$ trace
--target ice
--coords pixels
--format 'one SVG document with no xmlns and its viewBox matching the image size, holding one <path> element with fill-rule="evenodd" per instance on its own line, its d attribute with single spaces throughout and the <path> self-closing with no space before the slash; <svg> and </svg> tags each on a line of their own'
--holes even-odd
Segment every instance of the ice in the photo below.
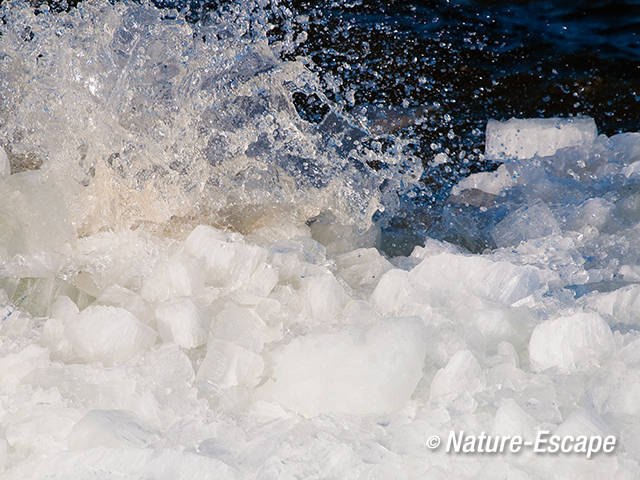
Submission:
<svg viewBox="0 0 640 480">
<path fill-rule="evenodd" d="M 519 209 L 511 213 L 494 227 L 493 234 L 496 245 L 501 247 L 518 245 L 521 241 L 554 235 L 560 232 L 560 228 L 550 208 L 543 202 L 536 203 Z"/>
<path fill-rule="evenodd" d="M 96 304 L 112 306 L 124 308 L 132 313 L 140 321 L 150 326 L 154 326 L 154 313 L 151 305 L 142 298 L 139 293 L 116 284 L 114 284 L 103 290 L 96 300 Z"/>
<path fill-rule="evenodd" d="M 552 155 L 560 149 L 573 146 L 588 146 L 595 140 L 597 132 L 595 122 L 590 118 L 578 118 L 520 119 L 513 118 L 507 121 L 502 122 L 491 120 L 486 125 L 485 156 L 490 159 L 505 159 L 509 158 L 524 159 L 532 158 L 536 155 L 543 157 Z"/>
<path fill-rule="evenodd" d="M 483 172 L 472 175 L 463 179 L 454 186 L 452 190 L 452 195 L 459 195 L 464 191 L 475 189 L 493 195 L 497 195 L 502 191 L 509 187 L 513 186 L 515 182 L 513 175 L 509 170 L 509 166 L 505 164 L 501 164 L 495 172 Z M 471 201 L 470 204 L 476 205 L 480 202 L 475 202 Z M 469 201 L 467 198 L 461 198 L 465 201 Z"/>
<path fill-rule="evenodd" d="M 597 313 L 578 312 L 547 320 L 537 326 L 532 333 L 529 345 L 529 354 L 532 367 L 537 370 L 543 370 L 554 367 L 562 371 L 568 371 L 596 366 L 614 351 L 614 342 L 612 333 L 606 322 Z"/>
<path fill-rule="evenodd" d="M 52 306 L 51 318 L 48 319 L 44 325 L 40 339 L 41 343 L 48 347 L 55 357 L 65 359 L 70 359 L 74 356 L 73 349 L 73 345 L 66 331 L 66 326 L 67 322 L 73 322 L 79 312 L 77 305 L 68 297 L 61 296 L 56 299 Z"/>
<path fill-rule="evenodd" d="M 64 249 L 65 244 L 72 241 L 75 237 L 75 229 L 69 220 L 69 210 L 59 189 L 67 189 L 71 196 L 77 188 L 73 185 L 62 184 L 54 185 L 48 181 L 46 176 L 37 171 L 29 171 L 12 175 L 0 183 L 0 196 L 3 200 L 0 204 L 0 242 L 2 246 L 0 254 L 6 251 L 5 255 L 26 254 L 44 251 L 60 251 Z"/>
<path fill-rule="evenodd" d="M 461 179 L 445 200 L 436 195 L 427 237 L 405 258 L 380 251 L 392 229 L 385 216 L 403 213 L 403 191 L 416 189 L 420 172 L 398 148 L 369 150 L 353 120 L 332 110 L 318 126 L 299 117 L 291 93 L 313 94 L 321 79 L 288 53 L 295 23 L 277 46 L 265 39 L 274 15 L 289 19 L 290 11 L 278 5 L 239 2 L 196 26 L 177 13 L 141 3 L 86 1 L 70 13 L 35 12 L 26 2 L 3 2 L 0 27 L 2 118 L 0 133 L 0 474 L 3 479 L 358 478 L 636 478 L 640 467 L 640 197 L 638 193 L 640 134 L 597 135 L 594 121 L 584 118 L 489 121 L 485 156 L 499 168 Z M 620 447 L 612 454 L 585 458 L 563 455 L 455 455 L 427 449 L 426 438 L 458 431 L 531 436 L 541 429 L 564 435 L 616 434 Z M 450 151 L 436 156 L 443 169 L 458 161 Z M 370 221 L 383 200 L 386 211 L 376 215 L 384 229 Z"/>
<path fill-rule="evenodd" d="M 10 163 L 4 148 L 0 147 L 0 182 L 11 174 L 11 168 Z"/>
<path fill-rule="evenodd" d="M 638 326 L 640 323 L 640 317 L 637 315 L 640 310 L 640 286 L 636 284 L 623 287 L 607 293 L 594 293 L 584 298 L 584 304 L 593 309 L 613 322 L 630 326 Z"/>
<path fill-rule="evenodd" d="M 162 302 L 171 300 L 175 298 L 190 296 L 196 294 L 203 285 L 203 276 L 200 269 L 196 263 L 187 258 L 177 255 L 171 257 L 166 261 L 160 262 L 155 268 L 151 275 L 146 277 L 140 293 L 143 299 L 150 302 Z"/>
<path fill-rule="evenodd" d="M 412 290 L 409 280 L 409 273 L 400 269 L 391 269 L 382 276 L 371 296 L 371 301 L 380 312 L 384 314 L 388 314 L 397 310 L 399 306 L 403 304 L 409 296 Z"/>
<path fill-rule="evenodd" d="M 453 355 L 445 367 L 439 370 L 434 377 L 431 383 L 429 400 L 435 404 L 446 407 L 458 412 L 473 412 L 478 405 L 473 396 L 484 389 L 486 381 L 481 367 L 472 352 L 468 350 L 461 350 Z"/>
<path fill-rule="evenodd" d="M 211 338 L 207 345 L 207 353 L 198 370 L 197 375 L 198 381 L 212 388 L 216 391 L 236 386 L 242 386 L 255 387 L 260 382 L 264 364 L 262 357 L 243 347 L 231 342 Z"/>
<path fill-rule="evenodd" d="M 133 314 L 121 308 L 106 306 L 90 306 L 75 317 L 65 319 L 64 324 L 65 334 L 72 346 L 74 354 L 82 361 L 89 362 L 101 362 L 107 365 L 121 363 L 140 353 L 154 344 L 157 336 L 156 332 L 139 321 Z"/>
<path fill-rule="evenodd" d="M 583 231 L 585 227 L 592 226 L 600 230 L 606 225 L 611 216 L 614 206 L 610 200 L 602 198 L 589 198 L 576 208 L 574 214 L 567 217 L 568 222 L 568 226 L 571 230 L 578 231 Z"/>
<path fill-rule="evenodd" d="M 376 286 L 380 278 L 384 273 L 392 268 L 391 263 L 380 254 L 377 249 L 372 248 L 370 249 L 357 249 L 341 255 L 336 258 L 336 264 L 338 268 L 338 274 L 353 288 L 371 290 Z"/>
<path fill-rule="evenodd" d="M 510 436 L 521 435 L 525 440 L 532 441 L 535 439 L 536 428 L 539 422 L 529 414 L 513 399 L 506 399 L 500 406 L 496 412 L 493 425 L 493 434 L 498 435 Z"/>
<path fill-rule="evenodd" d="M 279 327 L 271 328 L 261 317 L 256 308 L 229 303 L 217 314 L 211 327 L 211 333 L 212 337 L 223 340 L 229 341 L 255 352 L 260 353 L 263 349 L 265 342 L 279 339 L 281 335 Z"/>
<path fill-rule="evenodd" d="M 562 436 L 572 435 L 574 437 L 582 435 L 591 436 L 603 436 L 611 435 L 611 430 L 600 416 L 595 411 L 582 408 L 570 412 L 566 419 L 560 424 L 554 432 L 554 434 Z"/>
<path fill-rule="evenodd" d="M 197 226 L 185 241 L 185 250 L 204 267 L 206 274 L 206 279 L 211 285 L 233 289 L 241 285 L 252 284 L 256 292 L 267 295 L 277 282 L 277 272 L 265 264 L 267 253 L 266 249 L 256 245 L 246 244 L 238 234 L 230 234 L 205 226 Z"/>
<path fill-rule="evenodd" d="M 157 306 L 155 310 L 155 317 L 158 331 L 161 337 L 164 342 L 174 342 L 178 345 L 185 348 L 194 348 L 206 343 L 208 332 L 208 323 L 203 314 L 191 299 L 186 298 L 180 300 L 164 303 Z"/>
<path fill-rule="evenodd" d="M 356 414 L 381 413 L 390 412 L 401 407 L 411 396 L 421 376 L 426 347 L 426 338 L 421 322 L 411 319 L 390 320 L 376 326 L 328 333 L 311 334 L 297 338 L 275 350 L 271 353 L 273 378 L 261 387 L 261 397 L 275 401 L 296 412 L 306 416 L 314 416 L 320 413 L 337 412 Z"/>
<path fill-rule="evenodd" d="M 119 478 L 129 479 L 149 477 L 161 480 L 185 480 L 196 477 L 203 480 L 212 480 L 222 478 L 233 480 L 237 477 L 233 470 L 221 461 L 192 453 L 175 449 L 156 449 L 108 448 L 101 447 L 87 450 L 56 453 L 48 458 L 46 462 L 32 460 L 6 472 L 4 477 L 8 480 L 30 479 L 75 480 L 91 478 Z"/>
<path fill-rule="evenodd" d="M 74 425 L 69 436 L 68 443 L 70 450 L 81 450 L 102 447 L 113 448 L 122 447 L 143 448 L 150 445 L 156 438 L 157 434 L 143 427 L 138 419 L 130 412 L 118 410 L 91 410 Z"/>
<path fill-rule="evenodd" d="M 32 399 L 25 399 L 24 406 L 29 405 L 29 409 L 20 408 L 13 411 L 11 419 L 5 423 L 5 437 L 13 458 L 23 458 L 41 455 L 66 448 L 66 440 L 74 424 L 80 418 L 76 410 L 69 408 L 65 408 L 61 405 L 59 396 L 52 392 L 41 392 L 37 391 L 32 394 Z"/>
<path fill-rule="evenodd" d="M 322 323 L 335 321 L 342 312 L 347 302 L 348 297 L 342 286 L 334 276 L 328 273 L 323 273 L 318 275 L 306 276 L 300 280 L 302 297 L 308 314 L 315 322 Z"/>
<path fill-rule="evenodd" d="M 429 291 L 441 293 L 464 292 L 507 305 L 512 305 L 532 295 L 544 293 L 547 288 L 547 283 L 551 277 L 546 272 L 533 267 L 516 265 L 503 261 L 496 261 L 480 256 L 456 255 L 448 253 L 443 253 L 427 257 L 409 273 L 409 280 L 412 285 L 418 285 Z"/>
<path fill-rule="evenodd" d="M 8 454 L 8 447 L 6 439 L 2 438 L 0 438 L 0 473 L 1 473 L 5 470 L 7 462 Z"/>
<path fill-rule="evenodd" d="M 28 375 L 35 369 L 47 366 L 49 362 L 49 355 L 47 350 L 36 345 L 29 345 L 17 352 L 6 354 L 0 359 L 0 369 L 3 373 L 0 383 L 4 391 L 13 388 L 19 384 L 21 379 Z"/>
<path fill-rule="evenodd" d="M 364 248 L 372 246 L 378 243 L 380 233 L 379 228 L 374 226 L 370 228 L 365 232 L 360 231 L 352 225 L 343 225 L 338 223 L 332 218 L 325 217 L 314 218 L 310 226 L 312 237 L 326 247 L 327 252 L 331 254 L 337 254 L 349 252 L 358 248 Z"/>
</svg>

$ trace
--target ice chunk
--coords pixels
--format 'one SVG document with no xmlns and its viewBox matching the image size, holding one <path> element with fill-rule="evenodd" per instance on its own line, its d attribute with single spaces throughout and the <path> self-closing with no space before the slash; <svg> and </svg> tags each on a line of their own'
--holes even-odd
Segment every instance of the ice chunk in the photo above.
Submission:
<svg viewBox="0 0 640 480">
<path fill-rule="evenodd" d="M 608 316 L 617 323 L 622 323 L 635 326 L 640 325 L 640 318 L 637 316 L 640 311 L 640 285 L 632 284 L 615 290 L 611 292 L 601 293 L 596 293 L 589 295 L 584 298 L 585 305 L 595 310 L 602 315 Z"/>
<path fill-rule="evenodd" d="M 65 322 L 72 321 L 78 315 L 79 311 L 75 303 L 69 297 L 63 296 L 59 296 L 55 301 L 51 308 L 51 317 L 46 322 L 43 328 L 40 340 L 43 345 L 47 346 L 52 353 L 60 359 L 67 360 L 73 357 L 73 346 L 66 334 L 65 329 Z"/>
<path fill-rule="evenodd" d="M 81 360 L 89 362 L 97 361 L 109 365 L 123 362 L 153 345 L 156 339 L 156 333 L 149 327 L 138 321 L 134 315 L 122 308 L 106 306 L 90 306 L 79 314 L 76 318 L 71 319 L 65 323 L 65 331 L 73 347 L 74 352 Z"/>
<path fill-rule="evenodd" d="M 541 157 L 553 155 L 558 149 L 574 146 L 589 146 L 594 142 L 597 132 L 594 120 L 590 118 L 559 118 L 537 119 L 512 119 L 503 122 L 494 120 L 489 120 L 486 127 L 485 154 L 486 158 L 496 160 L 509 158 L 524 159 L 532 158 L 536 155 Z"/>
<path fill-rule="evenodd" d="M 297 337 L 287 344 L 279 346 L 272 352 L 273 378 L 260 389 L 262 397 L 279 403 L 289 409 L 309 417 L 328 412 L 361 414 L 390 412 L 401 408 L 410 397 L 421 377 L 427 342 L 422 322 L 416 319 L 388 320 L 375 326 L 325 333 L 311 334 Z"/>
<path fill-rule="evenodd" d="M 517 435 L 521 436 L 526 440 L 533 440 L 538 422 L 530 415 L 524 411 L 514 399 L 505 399 L 497 411 L 494 419 L 493 430 L 494 435 L 513 436 Z"/>
<path fill-rule="evenodd" d="M 547 205 L 542 202 L 538 202 L 529 206 L 525 206 L 511 213 L 494 227 L 492 234 L 497 246 L 501 247 L 518 245 L 523 240 L 533 239 L 550 235 L 560 233 L 560 228 L 553 214 Z"/>
<path fill-rule="evenodd" d="M 77 239 L 77 255 L 81 270 L 76 285 L 82 290 L 95 297 L 100 296 L 110 285 L 117 285 L 138 291 L 142 285 L 142 279 L 151 276 L 154 269 L 160 264 L 166 261 L 166 251 L 171 241 L 167 239 L 149 235 L 141 229 L 112 232 L 106 231 Z"/>
<path fill-rule="evenodd" d="M 195 265 L 191 259 L 178 255 L 171 257 L 167 262 L 160 262 L 155 268 L 152 274 L 146 278 L 142 286 L 141 295 L 144 299 L 151 302 L 166 301 L 178 297 L 183 297 L 190 296 L 196 293 L 202 285 L 203 278 L 199 268 Z"/>
<path fill-rule="evenodd" d="M 152 431 L 142 426 L 140 422 L 132 412 L 121 410 L 91 410 L 79 421 L 73 427 L 68 440 L 69 448 L 75 450 L 88 449 L 98 447 L 133 447 L 141 448 L 147 446 L 154 440 L 155 436 Z"/>
<path fill-rule="evenodd" d="M 571 435 L 574 436 L 604 436 L 612 434 L 611 430 L 599 415 L 594 411 L 580 408 L 571 412 L 564 422 L 558 426 L 553 435 L 564 437 Z"/>
<path fill-rule="evenodd" d="M 245 243 L 240 235 L 236 233 L 226 233 L 209 226 L 201 225 L 193 230 L 186 240 L 184 245 L 186 252 L 199 261 L 206 271 L 207 281 L 214 286 L 221 287 L 236 288 L 240 286 L 247 290 L 251 287 L 259 293 L 265 296 L 271 291 L 278 281 L 277 272 L 265 263 L 267 258 L 267 250 L 259 246 Z"/>
<path fill-rule="evenodd" d="M 607 323 L 597 313 L 589 313 L 580 312 L 544 321 L 535 327 L 529 343 L 529 356 L 533 370 L 543 370 L 554 367 L 562 371 L 568 371 L 580 369 L 598 364 L 614 347 L 613 335 Z"/>
<path fill-rule="evenodd" d="M 359 231 L 354 225 L 344 225 L 337 223 L 334 219 L 321 216 L 311 221 L 311 232 L 313 239 L 325 246 L 326 250 L 329 255 L 336 255 L 351 251 L 360 248 L 372 247 L 378 243 L 380 236 L 380 228 L 376 226 L 372 226 L 365 232 Z"/>
<path fill-rule="evenodd" d="M 11 168 L 10 163 L 4 148 L 0 147 L 0 180 L 1 180 L 9 176 L 11 172 Z"/>
<path fill-rule="evenodd" d="M 391 269 L 383 275 L 371 296 L 371 301 L 382 314 L 388 314 L 392 312 L 397 311 L 407 298 L 411 290 L 411 284 L 409 278 L 409 273 L 400 269 Z"/>
<path fill-rule="evenodd" d="M 363 289 L 370 291 L 375 287 L 384 273 L 392 268 L 391 263 L 380 254 L 377 249 L 372 248 L 368 249 L 359 249 L 343 254 L 336 258 L 336 264 L 338 268 L 338 273 L 352 288 Z"/>
<path fill-rule="evenodd" d="M 486 382 L 482 369 L 472 352 L 468 350 L 461 350 L 452 356 L 446 366 L 438 371 L 432 381 L 430 391 L 430 401 L 437 405 L 442 405 L 459 412 L 473 412 L 478 405 L 473 396 L 484 389 Z"/>
<path fill-rule="evenodd" d="M 589 198 L 576 208 L 575 211 L 570 211 L 567 216 L 568 222 L 568 227 L 573 230 L 578 231 L 583 229 L 587 226 L 592 226 L 601 229 L 610 217 L 614 205 L 609 201 L 603 198 Z"/>
<path fill-rule="evenodd" d="M 72 195 L 78 185 L 56 185 L 49 181 L 45 175 L 37 171 L 30 171 L 12 175 L 0 183 L 0 199 L 0 244 L 9 255 L 33 253 L 43 251 L 60 251 L 67 242 L 72 242 L 76 236 L 75 228 L 69 220 L 69 211 L 60 190 L 68 189 L 68 193 Z"/>
<path fill-rule="evenodd" d="M 3 418 L 3 429 L 9 449 L 9 463 L 13 463 L 12 460 L 30 455 L 37 456 L 65 448 L 67 438 L 73 426 L 80 416 L 75 409 L 65 408 L 61 405 L 59 393 L 54 389 L 50 392 L 44 392 L 36 390 L 27 398 L 20 399 L 20 408 L 12 408 L 12 414 Z M 19 399 L 19 395 L 13 399 Z"/>
<path fill-rule="evenodd" d="M 543 292 L 547 287 L 548 275 L 542 270 L 529 266 L 522 266 L 503 261 L 494 261 L 484 256 L 457 255 L 448 253 L 427 257 L 408 274 L 409 284 L 419 286 L 428 290 L 442 293 L 449 297 L 459 294 L 473 294 L 479 297 L 509 305 L 513 304 L 533 294 Z M 390 275 L 391 271 L 384 276 Z"/>
<path fill-rule="evenodd" d="M 5 438 L 0 437 L 0 473 L 2 473 L 5 469 L 7 464 L 8 454 L 8 446 L 7 442 Z"/>
<path fill-rule="evenodd" d="M 241 346 L 225 341 L 213 339 L 208 342 L 206 355 L 197 373 L 197 378 L 200 383 L 223 389 L 239 385 L 252 387 L 258 384 L 264 368 L 264 362 L 262 357 Z"/>
<path fill-rule="evenodd" d="M 640 414 L 640 372 L 636 369 L 631 369 L 616 379 L 613 388 L 607 385 L 606 390 L 607 399 L 605 405 L 605 411 L 610 414 L 639 418 Z M 633 356 L 637 357 L 639 353 L 637 349 L 640 348 L 640 341 L 636 341 L 630 345 L 634 348 Z"/>
<path fill-rule="evenodd" d="M 327 272 L 319 275 L 308 276 L 301 280 L 301 290 L 308 312 L 315 322 L 322 323 L 327 323 L 333 321 L 339 316 L 347 302 L 348 297 L 341 284 L 336 280 L 334 276 Z"/>
<path fill-rule="evenodd" d="M 416 246 L 412 252 L 410 258 L 418 261 L 416 265 L 429 256 L 433 256 L 441 253 L 458 254 L 462 254 L 463 252 L 461 248 L 453 244 L 443 241 L 442 241 L 429 238 L 425 239 L 424 246 Z"/>
<path fill-rule="evenodd" d="M 458 195 L 467 190 L 475 189 L 493 195 L 497 195 L 504 190 L 512 186 L 516 183 L 513 173 L 509 171 L 509 166 L 504 164 L 499 166 L 497 170 L 493 172 L 482 172 L 476 173 L 464 178 L 453 187 L 451 191 L 452 195 Z M 475 201 L 469 201 L 468 203 L 476 205 L 481 202 Z"/>
<path fill-rule="evenodd" d="M 49 352 L 44 348 L 34 345 L 30 345 L 17 352 L 0 357 L 0 372 L 3 372 L 0 376 L 0 387 L 6 389 L 18 384 L 20 380 L 37 368 L 41 368 L 46 367 L 49 363 Z"/>
<path fill-rule="evenodd" d="M 158 331 L 164 342 L 173 342 L 182 347 L 187 348 L 194 348 L 206 343 L 208 332 L 208 325 L 205 318 L 198 308 L 191 299 L 186 298 L 160 304 L 156 309 L 155 314 L 156 322 Z"/>
<path fill-rule="evenodd" d="M 152 307 L 138 294 L 131 290 L 118 285 L 111 285 L 104 290 L 96 300 L 96 304 L 107 305 L 119 307 L 126 309 L 136 316 L 139 320 L 148 325 L 153 325 L 154 316 Z"/>
<path fill-rule="evenodd" d="M 279 329 L 271 330 L 254 308 L 229 303 L 217 314 L 211 330 L 212 335 L 216 338 L 234 343 L 257 353 L 261 352 L 265 342 L 273 340 L 280 336 Z"/>
</svg>

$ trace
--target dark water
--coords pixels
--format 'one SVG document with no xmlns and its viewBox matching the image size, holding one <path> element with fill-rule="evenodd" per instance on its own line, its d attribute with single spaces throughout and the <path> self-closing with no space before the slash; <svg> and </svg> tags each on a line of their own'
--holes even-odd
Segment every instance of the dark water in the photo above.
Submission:
<svg viewBox="0 0 640 480">
<path fill-rule="evenodd" d="M 632 0 L 619 2 L 520 1 L 516 2 L 491 1 L 355 2 L 294 2 L 294 9 L 309 15 L 308 38 L 295 54 L 309 55 L 321 73 L 329 72 L 341 81 L 340 89 L 327 88 L 327 96 L 357 114 L 361 106 L 404 107 L 408 111 L 428 106 L 428 112 L 418 124 L 403 125 L 398 134 L 413 140 L 415 153 L 426 166 L 423 182 L 432 187 L 405 201 L 401 215 L 386 220 L 387 250 L 407 251 L 412 242 L 412 235 L 420 239 L 425 233 L 447 239 L 447 226 L 438 222 L 440 208 L 452 182 L 472 172 L 494 168 L 482 158 L 485 122 L 488 118 L 537 117 L 587 115 L 595 119 L 601 133 L 610 134 L 640 130 L 640 2 Z M 430 168 L 429 161 L 438 152 L 446 152 L 455 162 Z M 303 110 L 319 110 L 312 100 Z M 492 245 L 476 245 L 469 248 L 478 249 Z M 351 104 L 346 92 L 353 92 Z"/>
<path fill-rule="evenodd" d="M 311 2 L 293 0 L 285 3 L 289 12 L 266 1 L 262 8 L 273 11 L 272 39 L 307 36 L 296 49 L 283 54 L 289 57 L 303 56 L 311 59 L 310 66 L 324 79 L 321 95 L 295 94 L 294 99 L 301 118 L 319 123 L 329 111 L 342 110 L 371 125 L 369 142 L 386 149 L 403 139 L 403 151 L 420 159 L 425 167 L 421 181 L 423 187 L 398 199 L 403 208 L 393 218 L 381 214 L 377 220 L 384 229 L 384 249 L 390 253 L 404 253 L 428 234 L 447 239 L 447 226 L 438 221 L 451 185 L 462 176 L 496 167 L 483 159 L 484 126 L 488 118 L 538 117 L 586 115 L 594 118 L 601 133 L 609 135 L 625 131 L 640 131 L 640 0 L 605 1 L 397 1 L 365 2 L 360 0 Z M 157 1 L 156 6 L 182 9 L 192 23 L 208 21 L 207 13 L 226 6 L 228 1 Z M 437 153 L 446 153 L 453 161 L 434 166 L 430 162 Z M 75 2 L 48 2 L 58 9 L 72 8 Z M 492 245 L 466 245 L 475 250 Z"/>
</svg>

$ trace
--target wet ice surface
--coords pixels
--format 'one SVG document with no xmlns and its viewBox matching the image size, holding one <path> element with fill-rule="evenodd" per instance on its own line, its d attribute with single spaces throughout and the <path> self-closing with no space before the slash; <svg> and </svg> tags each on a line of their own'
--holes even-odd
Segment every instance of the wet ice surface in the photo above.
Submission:
<svg viewBox="0 0 640 480">
<path fill-rule="evenodd" d="M 88 78 L 73 86 L 69 72 L 86 75 L 86 63 L 63 60 L 50 66 L 61 77 L 29 75 L 37 90 L 5 81 L 3 88 L 15 95 L 3 107 L 10 116 L 2 126 L 4 148 L 0 153 L 0 470 L 6 479 L 353 478 L 634 478 L 640 468 L 640 319 L 640 235 L 640 133 L 597 137 L 590 119 L 490 122 L 486 148 L 494 148 L 503 164 L 493 173 L 478 173 L 460 182 L 447 201 L 440 234 L 451 242 L 428 238 L 407 257 L 386 258 L 377 250 L 377 229 L 357 233 L 368 225 L 364 213 L 348 224 L 349 215 L 385 204 L 385 196 L 346 206 L 343 199 L 362 200 L 385 179 L 342 164 L 339 176 L 329 160 L 338 160 L 349 124 L 328 134 L 329 143 L 318 143 L 317 134 L 284 107 L 270 124 L 277 153 L 308 147 L 320 166 L 317 173 L 288 170 L 282 156 L 250 156 L 259 148 L 262 111 L 242 118 L 243 106 L 228 105 L 240 88 L 279 93 L 286 104 L 286 77 L 244 79 L 210 81 L 206 101 L 219 102 L 218 123 L 200 137 L 184 138 L 178 123 L 195 117 L 179 109 L 163 120 L 173 98 L 168 94 L 147 116 L 137 117 L 132 105 L 147 98 L 138 91 L 159 86 L 137 78 L 136 67 L 119 79 L 130 87 L 113 92 L 132 102 L 99 108 Z M 457 456 L 426 449 L 426 438 L 456 430 L 530 436 L 541 428 L 562 434 L 616 434 L 619 444 L 613 456 L 512 455 Z M 122 12 L 100 4 L 106 55 L 119 55 L 111 42 L 139 28 L 136 18 L 154 13 L 141 6 Z M 154 176 L 136 175 L 150 164 L 164 165 L 174 148 L 195 162 L 189 175 L 167 172 Z M 213 132 L 221 132 L 234 149 L 222 162 L 204 163 Z M 215 194 L 196 195 L 182 182 L 213 177 L 219 184 Z M 290 191 L 246 172 L 273 171 L 297 185 Z M 19 50 L 2 63 L 3 72 L 26 76 L 12 62 L 31 57 Z M 31 152 L 43 158 L 42 169 L 16 172 Z M 159 49 L 142 33 L 136 43 L 149 59 Z M 157 39 L 182 38 L 156 18 Z M 184 62 L 195 55 L 194 68 L 214 68 L 185 46 Z M 475 242 L 494 246 L 475 255 L 461 246 Z M 351 161 L 386 158 L 358 150 Z M 12 20 L 33 22 L 27 10 L 17 9 Z M 172 141 L 153 137 L 164 122 Z M 227 62 L 243 59 L 232 41 Z M 44 106 L 43 111 L 10 109 L 24 104 Z M 111 156 L 115 142 L 132 156 Z M 167 202 L 147 211 L 148 196 Z M 85 129 L 73 108 L 87 109 Z M 45 17 L 41 32 L 47 42 L 51 33 Z M 96 174 L 82 182 L 93 160 Z M 326 211 L 332 213 L 308 223 L 307 218 Z M 65 104 L 62 96 L 87 95 Z M 74 132 L 64 143 L 55 135 Z M 82 21 L 94 19 L 90 5 Z M 241 126 L 225 122 L 242 117 Z M 147 131 L 135 123 L 152 122 Z"/>
<path fill-rule="evenodd" d="M 499 189 L 492 185 L 492 201 L 477 214 L 494 218 L 487 231 L 501 247 L 483 254 L 470 254 L 451 244 L 429 239 L 409 257 L 387 260 L 374 248 L 332 249 L 326 233 L 301 225 L 260 228 L 244 236 L 200 225 L 181 241 L 137 231 L 96 233 L 79 239 L 59 232 L 58 245 L 36 242 L 48 232 L 39 218 L 23 218 L 11 231 L 25 241 L 3 240 L 4 250 L 20 249 L 20 255 L 6 255 L 2 271 L 2 318 L 0 343 L 1 457 L 5 478 L 451 478 L 634 478 L 640 456 L 639 384 L 637 300 L 639 296 L 637 165 L 640 158 L 640 134 L 625 134 L 559 149 L 550 156 L 507 160 L 503 165 L 512 178 Z M 426 449 L 427 436 L 452 430 L 532 435 L 540 427 L 565 434 L 616 434 L 620 443 L 614 455 L 597 457 L 512 455 L 460 457 Z M 45 174 L 25 171 L 4 179 L 3 188 L 29 195 L 21 185 Z M 517 124 L 528 146 L 546 138 L 537 120 Z M 4 203 L 2 218 L 15 218 L 18 213 Z"/>
</svg>

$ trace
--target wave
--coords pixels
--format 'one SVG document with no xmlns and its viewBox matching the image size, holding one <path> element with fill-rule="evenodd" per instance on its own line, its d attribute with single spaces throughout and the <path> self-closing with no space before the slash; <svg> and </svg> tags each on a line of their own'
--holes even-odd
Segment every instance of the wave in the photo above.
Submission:
<svg viewBox="0 0 640 480">
<path fill-rule="evenodd" d="M 105 229 L 145 226 L 166 229 L 168 224 L 207 223 L 245 232 L 271 222 L 303 222 L 322 214 L 362 230 L 370 227 L 372 215 L 381 208 L 385 188 L 390 199 L 420 177 L 421 164 L 395 148 L 385 151 L 365 141 L 369 130 L 333 104 L 322 122 L 303 121 L 294 106 L 293 95 L 322 95 L 317 77 L 302 58 L 286 62 L 280 57 L 302 39 L 285 36 L 281 42 L 269 42 L 270 17 L 282 7 L 263 8 L 257 3 L 236 2 L 210 13 L 196 24 L 187 22 L 183 13 L 146 4 L 97 1 L 83 2 L 75 9 L 57 14 L 16 2 L 2 5 L 0 93 L 5 100 L 0 107 L 0 142 L 7 152 L 13 172 L 37 169 L 56 185 L 81 235 Z"/>
</svg>

